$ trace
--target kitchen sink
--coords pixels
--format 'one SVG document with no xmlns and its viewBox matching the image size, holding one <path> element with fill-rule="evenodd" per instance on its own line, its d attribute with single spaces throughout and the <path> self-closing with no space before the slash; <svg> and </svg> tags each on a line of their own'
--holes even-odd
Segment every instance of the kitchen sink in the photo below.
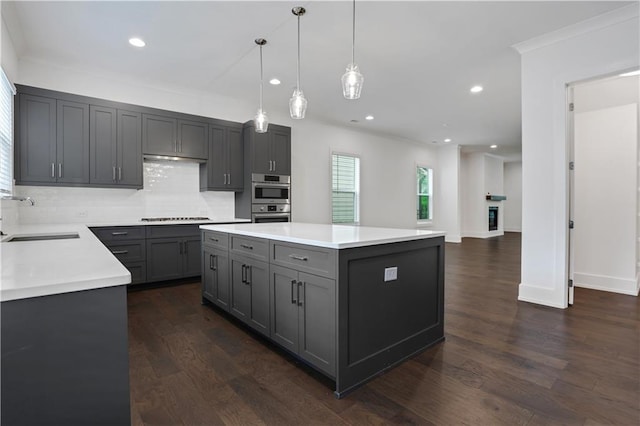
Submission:
<svg viewBox="0 0 640 426">
<path fill-rule="evenodd" d="M 70 239 L 79 238 L 78 233 L 74 232 L 68 233 L 57 233 L 35 234 L 28 234 L 18 235 L 12 236 L 2 242 L 36 241 L 53 240 Z"/>
</svg>

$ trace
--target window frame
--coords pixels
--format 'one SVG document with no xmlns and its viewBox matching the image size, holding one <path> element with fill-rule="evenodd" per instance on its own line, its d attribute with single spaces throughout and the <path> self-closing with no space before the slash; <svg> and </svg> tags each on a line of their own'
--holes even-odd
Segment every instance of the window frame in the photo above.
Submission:
<svg viewBox="0 0 640 426">
<path fill-rule="evenodd" d="M 15 103 L 16 88 L 15 87 L 2 67 L 0 67 L 0 84 L 7 87 L 10 95 L 10 99 L 8 123 L 8 133 L 7 137 L 8 141 L 8 158 L 4 160 L 9 164 L 8 171 L 8 182 L 0 181 L 0 197 L 9 197 L 13 195 L 14 187 L 14 180 L 13 176 L 14 172 L 14 156 L 15 142 L 14 138 Z M 0 154 L 5 150 L 0 146 Z M 6 183 L 8 189 L 8 190 L 4 188 Z M 0 140 L 0 144 L 4 143 Z M 1 162 L 4 159 L 0 159 Z M 0 179 L 2 176 L 0 173 Z"/>
<path fill-rule="evenodd" d="M 414 206 L 415 218 L 418 225 L 425 225 L 432 224 L 434 219 L 434 168 L 428 165 L 417 163 L 416 162 L 414 170 L 414 181 L 415 187 L 414 200 L 415 204 Z M 419 169 L 424 169 L 428 170 L 429 178 L 429 194 L 420 194 L 420 188 L 418 174 Z M 429 199 L 429 212 L 428 210 L 429 218 L 427 219 L 422 219 L 418 218 L 419 210 L 419 195 L 428 195 Z"/>
<path fill-rule="evenodd" d="M 345 152 L 331 151 L 330 162 L 329 161 L 330 177 L 330 223 L 337 225 L 360 225 L 361 199 L 361 157 L 357 154 Z M 339 156 L 355 158 L 357 161 L 357 173 L 355 177 L 356 185 L 357 187 L 355 193 L 355 222 L 334 222 L 333 205 L 333 196 L 334 192 L 333 187 L 333 156 Z"/>
</svg>

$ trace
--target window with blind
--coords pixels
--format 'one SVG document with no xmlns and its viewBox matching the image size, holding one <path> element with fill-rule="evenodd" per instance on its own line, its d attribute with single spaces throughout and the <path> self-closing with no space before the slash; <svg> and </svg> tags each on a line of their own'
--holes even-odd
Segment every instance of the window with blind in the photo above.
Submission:
<svg viewBox="0 0 640 426">
<path fill-rule="evenodd" d="M 359 158 L 354 156 L 342 154 L 332 154 L 332 223 L 359 223 L 359 195 L 360 181 Z"/>
<path fill-rule="evenodd" d="M 417 221 L 425 221 L 432 220 L 432 211 L 433 207 L 432 198 L 432 169 L 426 167 L 418 166 L 417 169 Z"/>
<path fill-rule="evenodd" d="M 12 187 L 13 165 L 12 157 L 13 135 L 13 98 L 15 91 L 13 86 L 8 79 L 4 72 L 0 67 L 0 196 L 7 195 L 12 195 Z"/>
</svg>

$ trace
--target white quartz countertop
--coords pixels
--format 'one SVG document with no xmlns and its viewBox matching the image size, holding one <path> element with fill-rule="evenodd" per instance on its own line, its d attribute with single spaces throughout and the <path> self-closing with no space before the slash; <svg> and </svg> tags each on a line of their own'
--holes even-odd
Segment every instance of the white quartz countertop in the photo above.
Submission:
<svg viewBox="0 0 640 426">
<path fill-rule="evenodd" d="M 315 224 L 292 222 L 287 223 L 260 223 L 213 225 L 200 225 L 201 229 L 260 238 L 303 244 L 335 249 L 341 249 L 415 240 L 444 236 L 445 232 L 425 230 L 386 228 L 340 225 Z"/>
<path fill-rule="evenodd" d="M 22 225 L 14 228 L 9 236 L 3 238 L 0 244 L 0 301 L 7 301 L 129 284 L 131 280 L 130 273 L 84 224 L 57 225 Z M 37 241 L 24 241 L 6 242 L 10 237 L 37 234 L 56 234 L 76 232 L 80 238 Z"/>
</svg>

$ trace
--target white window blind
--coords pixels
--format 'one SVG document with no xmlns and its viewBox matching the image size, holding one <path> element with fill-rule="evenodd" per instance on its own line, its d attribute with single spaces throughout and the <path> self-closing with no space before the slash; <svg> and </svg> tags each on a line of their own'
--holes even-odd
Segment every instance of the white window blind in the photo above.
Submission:
<svg viewBox="0 0 640 426">
<path fill-rule="evenodd" d="M 12 187 L 13 165 L 12 157 L 13 135 L 13 97 L 15 94 L 15 90 L 13 86 L 2 69 L 0 67 L 0 196 L 5 195 L 12 195 Z"/>
<path fill-rule="evenodd" d="M 332 154 L 332 223 L 359 223 L 359 189 L 360 183 L 359 158 L 354 156 L 339 154 Z"/>
</svg>

